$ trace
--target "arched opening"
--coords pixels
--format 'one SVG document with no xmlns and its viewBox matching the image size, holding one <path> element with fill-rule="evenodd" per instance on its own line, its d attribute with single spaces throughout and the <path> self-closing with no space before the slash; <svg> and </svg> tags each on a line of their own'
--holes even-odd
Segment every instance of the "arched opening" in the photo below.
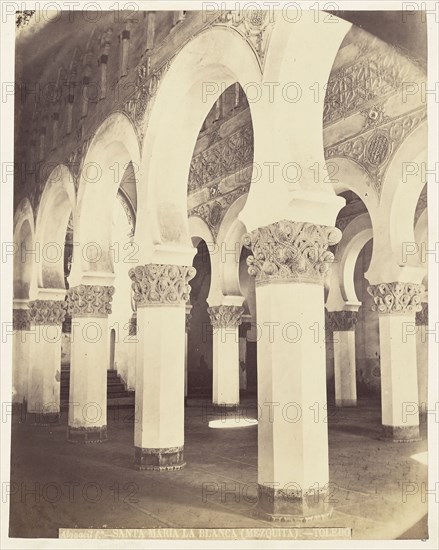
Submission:
<svg viewBox="0 0 439 550">
<path fill-rule="evenodd" d="M 25 199 L 20 204 L 14 219 L 13 291 L 13 329 L 18 328 L 13 339 L 12 394 L 13 403 L 25 404 L 28 398 L 29 352 L 29 338 L 18 337 L 21 331 L 29 328 L 27 310 L 23 313 L 15 310 L 27 309 L 33 280 L 35 259 L 34 222 L 32 208 L 29 201 Z M 24 323 L 19 320 L 24 317 Z"/>
<path fill-rule="evenodd" d="M 380 349 L 379 322 L 378 315 L 371 309 L 374 303 L 372 298 L 367 291 L 369 283 L 365 276 L 371 262 L 373 247 L 373 239 L 370 239 L 362 248 L 355 263 L 354 277 L 355 287 L 355 291 L 361 304 L 358 314 L 358 319 L 356 329 L 356 359 L 357 381 L 357 390 L 359 397 L 367 397 L 371 402 L 375 401 L 377 408 L 381 400 L 380 385 Z"/>
<path fill-rule="evenodd" d="M 136 339 L 132 329 L 132 320 L 135 313 L 135 304 L 132 298 L 131 280 L 128 275 L 128 270 L 137 264 L 137 248 L 133 241 L 136 221 L 135 207 L 136 201 L 136 182 L 131 162 L 127 167 L 121 181 L 113 209 L 112 228 L 111 232 L 112 236 L 113 267 L 115 292 L 113 296 L 111 312 L 108 319 L 110 331 L 110 359 L 108 369 L 116 371 L 124 388 L 135 390 L 135 351 Z M 112 403 L 113 397 L 122 398 L 122 386 L 116 387 L 108 381 L 107 394 L 108 405 Z M 114 334 L 114 344 L 111 339 Z M 123 396 L 129 398 L 128 393 Z"/>
<path fill-rule="evenodd" d="M 198 273 L 191 282 L 191 327 L 188 338 L 188 395 L 213 395 L 213 402 L 220 398 L 222 381 L 213 382 L 214 377 L 226 376 L 221 358 L 213 357 L 214 347 L 219 355 L 224 353 L 220 348 L 227 338 L 232 339 L 232 334 L 221 336 L 218 346 L 212 340 L 214 331 L 222 330 L 212 326 L 213 321 L 208 312 L 209 307 L 239 308 L 245 298 L 240 285 L 240 273 L 247 268 L 240 259 L 248 253 L 242 251 L 241 237 L 246 232 L 243 223 L 238 220 L 238 215 L 246 201 L 251 179 L 253 155 L 253 127 L 248 101 L 240 84 L 236 81 L 217 98 L 202 124 L 194 150 L 190 166 L 188 185 L 189 228 L 192 236 L 192 243 L 198 248 L 193 264 Z M 239 375 L 239 388 L 242 392 L 247 392 L 246 370 L 247 338 L 250 316 L 245 304 L 244 310 L 236 337 L 236 358 Z M 253 305 L 254 301 L 254 280 L 246 285 L 253 285 Z M 230 371 L 229 375 L 235 378 L 235 374 Z M 255 391 L 254 376 L 252 382 Z"/>
<path fill-rule="evenodd" d="M 72 269 L 70 276 L 70 286 L 75 286 L 84 282 L 86 277 L 109 275 L 114 274 L 115 252 L 112 247 L 113 215 L 119 189 L 126 181 L 131 181 L 135 172 L 139 165 L 139 145 L 133 126 L 126 116 L 120 113 L 116 113 L 107 118 L 101 125 L 95 134 L 83 162 L 79 182 L 77 206 L 75 217 L 76 240 L 78 244 L 74 251 Z"/>
<path fill-rule="evenodd" d="M 211 284 L 211 263 L 209 250 L 206 243 L 203 239 L 193 239 L 197 251 L 193 261 L 193 266 L 196 270 L 196 275 L 189 283 L 191 287 L 190 300 L 190 308 L 188 326 L 187 373 L 187 397 L 203 397 L 210 398 L 212 394 L 212 328 L 208 311 L 208 300 Z"/>
<path fill-rule="evenodd" d="M 138 226 L 139 235 L 149 234 L 152 242 L 145 249 L 145 258 L 154 263 L 177 263 L 184 264 L 193 258 L 187 215 L 188 202 L 187 197 L 188 178 L 191 186 L 195 180 L 189 175 L 195 166 L 193 162 L 198 148 L 205 149 L 206 141 L 222 140 L 224 129 L 218 133 L 212 130 L 220 126 L 221 112 L 234 107 L 235 93 L 224 93 L 238 82 L 244 87 L 247 82 L 258 83 L 261 75 L 256 56 L 246 41 L 230 29 L 216 27 L 201 33 L 183 48 L 162 77 L 159 88 L 150 108 L 143 149 L 148 152 L 144 157 L 142 169 L 149 187 L 139 203 L 139 221 L 144 227 Z M 221 163 L 213 156 L 203 160 L 200 170 L 201 177 L 209 180 L 209 185 L 203 190 L 204 198 L 213 197 L 205 209 L 205 215 L 211 225 L 218 226 L 225 205 L 221 195 L 226 195 L 228 179 L 225 172 L 234 162 L 229 154 Z M 222 176 L 222 188 L 218 194 L 212 179 L 216 176 Z M 234 143 L 235 160 L 244 151 L 239 143 Z M 205 135 L 204 140 L 197 140 L 203 127 Z M 230 102 L 219 100 L 222 95 L 230 98 Z M 173 151 L 172 162 L 168 158 L 168 151 Z M 190 211 L 197 205 L 189 203 Z M 232 148 L 232 138 L 227 143 Z M 150 231 L 145 231 L 146 224 Z"/>
<path fill-rule="evenodd" d="M 373 237 L 372 221 L 366 205 L 358 195 L 352 190 L 344 190 L 339 193 L 346 200 L 346 204 L 337 217 L 336 226 L 343 232 L 341 241 L 333 248 L 334 260 L 329 277 L 326 282 L 325 287 L 326 324 L 325 329 L 326 357 L 327 401 L 338 406 L 355 405 L 357 397 L 356 371 L 358 363 L 356 357 L 357 344 L 359 330 L 364 330 L 359 324 L 350 325 L 348 320 L 358 318 L 358 312 L 362 303 L 363 295 L 357 293 L 358 275 L 355 270 L 359 255 L 365 244 Z"/>
<path fill-rule="evenodd" d="M 30 221 L 26 219 L 21 223 L 16 236 L 16 241 L 17 246 L 16 253 L 14 257 L 14 299 L 24 300 L 29 299 L 29 294 L 31 286 L 33 270 L 33 244 L 34 246 L 33 232 Z"/>
</svg>

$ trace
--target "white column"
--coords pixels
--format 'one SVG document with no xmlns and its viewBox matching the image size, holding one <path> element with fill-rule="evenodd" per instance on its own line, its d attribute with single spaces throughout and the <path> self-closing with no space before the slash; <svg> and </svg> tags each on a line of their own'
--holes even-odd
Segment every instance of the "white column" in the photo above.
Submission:
<svg viewBox="0 0 439 550">
<path fill-rule="evenodd" d="M 135 452 L 135 464 L 139 470 L 166 470 L 179 469 L 184 466 L 184 396 L 185 358 L 185 307 L 191 289 L 187 282 L 195 276 L 194 267 L 159 264 L 148 264 L 130 270 L 129 275 L 133 282 L 134 298 L 137 304 L 138 347 L 136 361 L 135 426 L 134 438 Z"/>
<path fill-rule="evenodd" d="M 417 357 L 418 379 L 419 410 L 421 414 L 425 414 L 428 409 L 428 326 L 428 302 L 422 302 L 422 310 L 416 314 L 416 341 Z"/>
<path fill-rule="evenodd" d="M 329 326 L 333 333 L 334 361 L 335 401 L 337 407 L 357 406 L 356 373 L 355 338 L 355 326 L 357 319 L 357 312 L 348 310 L 328 312 L 327 319 Z"/>
<path fill-rule="evenodd" d="M 72 317 L 70 384 L 68 423 L 68 440 L 73 443 L 89 443 L 107 441 L 107 371 L 109 360 L 109 341 L 108 316 L 111 312 L 111 302 L 114 291 L 114 286 L 94 285 L 87 285 L 83 284 L 69 289 L 69 311 Z"/>
<path fill-rule="evenodd" d="M 241 306 L 231 305 L 220 305 L 207 308 L 210 316 L 213 329 L 212 339 L 213 341 L 213 404 L 228 407 L 235 407 L 239 405 L 240 371 L 239 358 L 239 335 L 238 330 L 244 310 Z"/>
<path fill-rule="evenodd" d="M 415 313 L 422 309 L 420 304 L 424 286 L 417 284 L 398 282 L 392 282 L 369 286 L 368 291 L 374 299 L 375 304 L 372 309 L 379 313 L 381 384 L 382 418 L 383 437 L 402 442 L 419 440 L 418 393 L 415 318 Z"/>
<path fill-rule="evenodd" d="M 23 301 L 14 300 L 13 319 L 13 357 L 12 361 L 13 365 L 13 404 L 26 406 L 28 399 L 28 380 L 29 372 L 30 350 L 29 346 L 30 338 L 29 332 L 30 328 L 30 320 L 27 300 Z"/>
<path fill-rule="evenodd" d="M 273 519 L 300 519 L 323 516 L 331 512 L 325 497 L 329 482 L 328 439 L 326 417 L 326 368 L 324 334 L 324 301 L 323 278 L 334 256 L 327 251 L 328 245 L 337 244 L 342 232 L 334 228 L 284 220 L 255 230 L 244 237 L 244 244 L 254 252 L 247 260 L 250 274 L 256 276 L 256 295 L 258 327 L 258 405 L 259 415 L 258 438 L 258 466 L 259 508 L 262 514 Z"/>
<path fill-rule="evenodd" d="M 31 326 L 31 331 L 29 337 L 29 360 L 27 413 L 35 414 L 35 420 L 40 423 L 53 422 L 58 418 L 60 411 L 60 387 L 62 328 L 66 310 L 66 303 L 64 299 L 56 300 L 37 299 L 29 302 L 29 315 Z M 60 290 L 59 297 L 66 293 Z"/>
</svg>

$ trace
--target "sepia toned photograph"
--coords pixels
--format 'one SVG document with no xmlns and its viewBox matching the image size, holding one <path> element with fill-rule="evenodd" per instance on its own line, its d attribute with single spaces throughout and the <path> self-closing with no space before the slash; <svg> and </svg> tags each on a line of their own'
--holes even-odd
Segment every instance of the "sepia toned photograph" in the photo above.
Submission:
<svg viewBox="0 0 439 550">
<path fill-rule="evenodd" d="M 299 2 L 3 2 L 2 31 L 9 32 L 10 50 L 3 40 L 2 69 L 2 279 L 2 548 L 78 548 L 94 539 L 98 548 L 204 547 L 215 542 L 228 549 L 253 540 L 256 548 L 295 547 L 342 547 L 384 548 L 387 541 L 400 542 L 402 548 L 437 548 L 438 540 L 438 210 L 438 94 L 437 69 L 438 3 Z"/>
</svg>

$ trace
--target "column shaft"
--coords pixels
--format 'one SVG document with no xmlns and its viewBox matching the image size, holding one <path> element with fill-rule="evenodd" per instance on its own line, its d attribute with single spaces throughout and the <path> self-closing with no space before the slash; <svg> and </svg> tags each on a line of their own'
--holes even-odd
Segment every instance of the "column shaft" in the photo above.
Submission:
<svg viewBox="0 0 439 550">
<path fill-rule="evenodd" d="M 65 316 L 66 302 L 58 300 L 37 300 L 29 302 L 29 313 L 31 325 L 31 331 L 29 341 L 29 358 L 27 413 L 35 414 L 35 420 L 39 422 L 54 421 L 60 413 L 60 387 L 62 324 Z"/>
<path fill-rule="evenodd" d="M 133 282 L 134 297 L 137 303 L 138 345 L 136 360 L 136 397 L 134 446 L 135 444 L 135 464 L 139 470 L 167 470 L 178 469 L 184 466 L 184 398 L 185 364 L 185 304 L 189 297 L 190 288 L 188 282 L 195 274 L 195 269 L 191 267 L 171 265 L 150 264 L 130 269 L 129 275 Z"/>
<path fill-rule="evenodd" d="M 335 397 L 336 407 L 357 406 L 356 373 L 355 338 L 355 326 L 357 322 L 357 312 L 349 310 L 327 312 L 327 327 L 333 331 L 334 365 Z"/>
<path fill-rule="evenodd" d="M 13 402 L 19 404 L 25 404 L 28 400 L 28 384 L 30 353 L 30 346 L 29 348 L 30 338 L 29 332 L 30 326 L 29 309 L 15 309 L 14 307 L 13 312 Z"/>
<path fill-rule="evenodd" d="M 422 285 L 402 282 L 393 282 L 370 285 L 367 290 L 374 300 L 373 310 L 379 313 L 381 385 L 381 398 L 383 437 L 403 442 L 419 439 L 418 382 L 416 347 L 415 313 L 421 310 L 421 299 L 425 289 Z"/>
<path fill-rule="evenodd" d="M 240 306 L 222 305 L 218 306 L 209 307 L 208 310 L 213 328 L 213 404 L 229 407 L 235 407 L 239 405 L 240 371 L 239 358 L 239 334 L 238 330 L 244 309 Z"/>
<path fill-rule="evenodd" d="M 384 436 L 396 440 L 415 440 L 419 438 L 418 390 L 417 373 L 416 340 L 414 335 L 403 337 L 404 323 L 414 324 L 415 320 L 414 315 L 385 315 L 379 315 L 380 345 L 381 380 L 382 421 Z"/>
<path fill-rule="evenodd" d="M 275 519 L 303 520 L 327 515 L 331 512 L 326 496 L 329 478 L 326 397 L 326 369 L 324 331 L 324 302 L 323 279 L 334 256 L 327 251 L 328 245 L 337 243 L 341 235 L 339 229 L 285 220 L 256 230 L 244 237 L 244 245 L 252 249 L 253 255 L 248 258 L 249 274 L 256 276 L 256 296 L 259 331 L 258 340 L 258 403 L 259 415 L 258 438 L 258 463 L 259 509 L 262 515 Z"/>
<path fill-rule="evenodd" d="M 337 407 L 357 406 L 356 373 L 355 340 L 355 331 L 334 331 L 334 367 L 335 389 L 335 401 Z"/>
<path fill-rule="evenodd" d="M 109 342 L 108 315 L 111 311 L 111 302 L 115 287 L 96 285 L 80 285 L 69 290 L 69 307 L 72 318 L 71 348 L 70 385 L 68 423 L 68 440 L 72 443 L 87 443 L 102 442 L 107 440 L 107 371 L 109 363 Z"/>
</svg>

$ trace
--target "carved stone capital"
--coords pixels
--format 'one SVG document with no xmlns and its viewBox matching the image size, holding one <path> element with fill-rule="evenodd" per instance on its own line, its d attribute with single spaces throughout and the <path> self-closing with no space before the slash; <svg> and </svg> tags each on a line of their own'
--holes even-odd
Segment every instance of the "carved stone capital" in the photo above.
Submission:
<svg viewBox="0 0 439 550">
<path fill-rule="evenodd" d="M 424 302 L 420 304 L 422 309 L 416 313 L 415 322 L 416 326 L 422 326 L 420 325 L 428 326 L 428 302 Z"/>
<path fill-rule="evenodd" d="M 68 294 L 68 306 L 69 312 L 72 317 L 107 317 L 111 312 L 111 305 L 112 297 L 115 291 L 114 286 L 92 285 L 80 285 L 69 289 Z"/>
<path fill-rule="evenodd" d="M 183 266 L 168 264 L 149 264 L 129 269 L 129 276 L 133 282 L 132 287 L 134 294 L 134 299 L 138 306 L 153 305 L 182 305 L 186 303 L 189 298 L 191 288 L 188 283 L 196 275 L 196 270 L 191 266 Z"/>
<path fill-rule="evenodd" d="M 30 318 L 29 311 L 24 309 L 13 309 L 13 330 L 30 330 Z"/>
<path fill-rule="evenodd" d="M 241 324 L 242 316 L 244 312 L 244 308 L 240 306 L 225 305 L 216 306 L 210 307 L 207 310 L 210 316 L 212 326 L 215 328 L 221 328 L 236 327 Z"/>
<path fill-rule="evenodd" d="M 418 312 L 422 310 L 421 300 L 425 291 L 425 287 L 421 284 L 398 282 L 392 282 L 368 286 L 367 291 L 373 297 L 374 303 L 372 307 L 372 311 L 376 311 L 380 314 L 389 314 L 393 313 L 400 314 L 409 314 Z"/>
<path fill-rule="evenodd" d="M 357 322 L 358 318 L 358 312 L 346 310 L 326 312 L 325 320 L 326 326 L 330 331 L 351 331 L 355 330 L 355 326 Z"/>
<path fill-rule="evenodd" d="M 256 285 L 274 282 L 305 282 L 323 284 L 324 279 L 335 257 L 327 248 L 338 243 L 342 234 L 338 228 L 312 224 L 305 222 L 298 222 L 283 220 L 255 230 L 243 236 L 243 245 L 252 250 L 253 255 L 248 257 L 249 274 L 256 277 Z"/>
<path fill-rule="evenodd" d="M 30 322 L 34 325 L 61 325 L 63 322 L 65 317 L 67 306 L 66 301 L 50 300 L 37 300 L 29 302 L 29 314 Z"/>
</svg>

